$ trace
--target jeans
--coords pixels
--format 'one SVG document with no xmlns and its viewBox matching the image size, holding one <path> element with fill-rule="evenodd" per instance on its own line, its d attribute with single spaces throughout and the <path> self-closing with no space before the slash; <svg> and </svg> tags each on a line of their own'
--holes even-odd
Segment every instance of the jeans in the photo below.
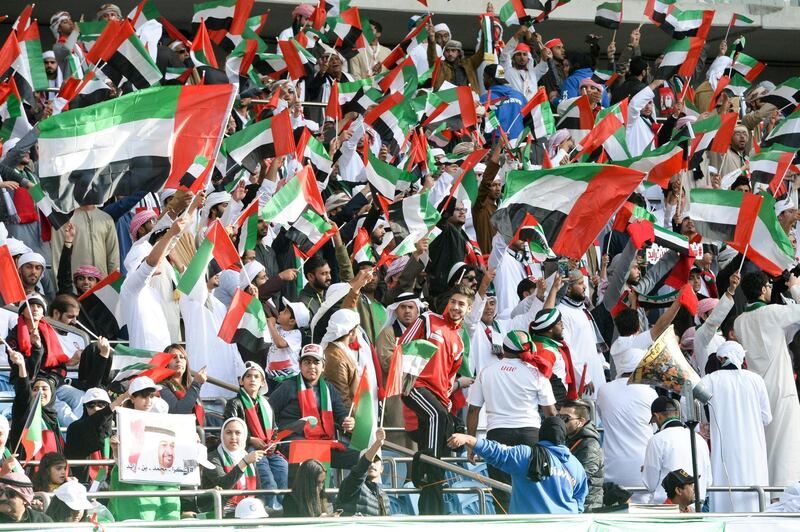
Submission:
<svg viewBox="0 0 800 532">
<path fill-rule="evenodd" d="M 66 384 L 56 388 L 56 398 L 55 407 L 59 425 L 63 427 L 67 427 L 74 421 L 82 417 L 83 409 L 81 401 L 84 395 L 83 391 Z"/>
<path fill-rule="evenodd" d="M 273 453 L 256 462 L 256 469 L 259 481 L 260 489 L 285 489 L 288 485 L 288 464 L 285 458 L 281 455 L 277 453 Z M 266 495 L 264 500 L 266 507 L 277 510 L 282 507 L 279 501 L 279 497 L 275 495 Z"/>
</svg>

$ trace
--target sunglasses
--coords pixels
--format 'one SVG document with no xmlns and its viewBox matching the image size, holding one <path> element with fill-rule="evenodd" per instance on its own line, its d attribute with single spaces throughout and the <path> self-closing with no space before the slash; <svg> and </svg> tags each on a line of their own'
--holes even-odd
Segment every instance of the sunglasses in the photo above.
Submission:
<svg viewBox="0 0 800 532">
<path fill-rule="evenodd" d="M 469 281 L 476 281 L 477 279 L 478 278 L 474 275 L 470 275 L 466 276 L 462 279 Z"/>
<path fill-rule="evenodd" d="M 97 408 L 97 409 L 105 407 L 108 403 L 106 403 L 102 401 L 95 401 L 87 403 L 83 406 L 86 408 Z"/>
</svg>

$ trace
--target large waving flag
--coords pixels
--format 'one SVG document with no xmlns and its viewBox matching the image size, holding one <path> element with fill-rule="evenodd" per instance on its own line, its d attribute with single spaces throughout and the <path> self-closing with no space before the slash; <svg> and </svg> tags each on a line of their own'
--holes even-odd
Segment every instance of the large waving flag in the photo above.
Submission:
<svg viewBox="0 0 800 532">
<path fill-rule="evenodd" d="M 779 109 L 794 108 L 800 104 L 800 77 L 792 77 L 761 98 L 762 102 L 770 103 Z"/>
<path fill-rule="evenodd" d="M 16 265 L 4 238 L 0 244 L 0 293 L 1 303 L 5 305 L 16 303 L 25 299 L 26 295 Z"/>
<path fill-rule="evenodd" d="M 198 154 L 213 160 L 219 147 L 235 95 L 233 85 L 204 85 L 200 86 L 171 86 L 146 89 L 83 109 L 72 110 L 44 120 L 38 124 L 40 157 L 39 170 L 42 187 L 61 211 L 68 212 L 78 206 L 103 204 L 113 195 L 124 196 L 141 190 L 158 191 L 171 176 L 179 180 L 193 163 Z"/>
<path fill-rule="evenodd" d="M 101 60 L 105 62 L 98 68 L 117 85 L 123 84 L 123 79 L 128 81 L 136 89 L 143 89 L 158 84 L 162 78 L 162 74 L 151 55 L 137 36 L 133 27 L 128 21 L 109 21 L 106 28 L 86 55 L 86 61 L 97 66 Z"/>
<path fill-rule="evenodd" d="M 201 21 L 205 20 L 211 40 L 217 44 L 221 44 L 229 32 L 240 37 L 245 27 L 255 0 L 211 0 L 209 1 L 192 5 L 194 11 L 192 19 L 193 31 L 197 34 Z M 226 51 L 230 51 L 238 42 L 234 36 L 230 41 Z"/>
<path fill-rule="evenodd" d="M 780 145 L 789 147 L 795 150 L 800 149 L 800 110 L 794 112 L 779 122 L 766 138 L 762 142 L 762 147 L 766 147 L 776 145 Z"/>
<path fill-rule="evenodd" d="M 336 226 L 326 220 L 314 206 L 308 205 L 302 212 L 298 218 L 289 226 L 286 232 L 286 237 L 293 242 L 296 252 L 304 261 L 312 256 L 335 234 L 337 230 Z"/>
<path fill-rule="evenodd" d="M 727 113 L 721 116 L 716 114 L 712 115 L 705 119 L 697 121 L 692 125 L 694 136 L 689 145 L 689 158 L 690 156 L 689 168 L 693 168 L 698 166 L 702 157 L 706 150 L 720 154 L 726 153 L 730 145 L 730 141 L 738 118 L 736 113 Z"/>
<path fill-rule="evenodd" d="M 512 171 L 507 175 L 505 196 L 492 218 L 498 230 L 507 240 L 511 239 L 528 213 L 532 214 L 539 222 L 554 253 L 579 260 L 594 241 L 607 222 L 642 181 L 645 173 L 618 166 L 578 163 L 555 168 L 532 171 Z"/>
<path fill-rule="evenodd" d="M 48 82 L 44 69 L 38 24 L 36 20 L 32 19 L 28 22 L 27 26 L 21 25 L 16 30 L 20 53 L 14 64 L 16 82 L 24 100 L 32 104 L 34 91 L 47 90 Z"/>
<path fill-rule="evenodd" d="M 288 109 L 268 119 L 256 122 L 235 133 L 226 139 L 223 144 L 225 152 L 235 161 L 252 173 L 256 170 L 262 159 L 278 157 L 294 153 L 296 148 Z"/>
<path fill-rule="evenodd" d="M 319 213 L 325 213 L 324 203 L 321 197 L 318 184 L 310 167 L 306 166 L 273 195 L 260 211 L 260 217 L 275 224 L 288 225 L 294 223 L 301 215 L 307 206 L 311 206 Z"/>
<path fill-rule="evenodd" d="M 689 194 L 690 206 L 689 215 L 694 223 L 697 231 L 705 241 L 725 242 L 738 250 L 743 250 L 749 244 L 755 223 L 762 204 L 762 197 L 754 194 L 739 191 L 708 189 L 692 189 Z"/>
<path fill-rule="evenodd" d="M 267 347 L 264 337 L 264 332 L 267 327 L 267 320 L 261 303 L 258 298 L 237 288 L 218 333 L 219 338 L 228 343 L 236 343 L 251 352 L 264 352 Z"/>
<path fill-rule="evenodd" d="M 221 270 L 226 270 L 240 261 L 238 253 L 226 231 L 219 220 L 215 220 L 209 229 L 203 241 L 181 277 L 177 287 L 179 291 L 188 295 L 198 283 L 205 282 L 205 277 L 211 258 L 215 259 Z"/>
<path fill-rule="evenodd" d="M 414 195 L 388 205 L 388 217 L 389 223 L 396 240 L 405 240 L 411 238 L 419 239 L 431 230 L 438 222 L 441 216 L 429 200 L 429 193 L 426 191 L 421 194 Z"/>
</svg>

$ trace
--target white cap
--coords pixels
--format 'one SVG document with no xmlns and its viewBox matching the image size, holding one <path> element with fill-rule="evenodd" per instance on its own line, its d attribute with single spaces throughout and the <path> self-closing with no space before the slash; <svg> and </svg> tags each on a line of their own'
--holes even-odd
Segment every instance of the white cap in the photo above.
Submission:
<svg viewBox="0 0 800 532">
<path fill-rule="evenodd" d="M 776 202 L 774 207 L 776 216 L 777 216 L 788 210 L 796 208 L 790 196 L 786 196 L 788 197 Z"/>
<path fill-rule="evenodd" d="M 75 511 L 84 510 L 90 510 L 94 508 L 92 502 L 88 500 L 86 488 L 82 484 L 76 480 L 69 480 L 57 488 L 54 492 L 54 496 L 63 502 L 71 509 Z"/>
<path fill-rule="evenodd" d="M 208 449 L 201 443 L 197 442 L 196 445 L 197 459 L 196 457 L 197 463 L 207 469 L 215 469 L 216 467 L 213 463 L 208 460 Z"/>
<path fill-rule="evenodd" d="M 55 59 L 55 55 L 53 51 L 51 50 L 45 50 L 42 54 L 43 61 L 45 59 Z"/>
<path fill-rule="evenodd" d="M 111 402 L 108 393 L 104 389 L 100 388 L 91 388 L 86 391 L 81 400 L 81 404 L 86 404 L 91 402 L 102 401 L 110 404 Z"/>
<path fill-rule="evenodd" d="M 41 254 L 34 252 L 24 253 L 17 261 L 17 266 L 18 268 L 28 263 L 38 263 L 44 267 L 46 266 L 46 262 L 44 258 Z"/>
<path fill-rule="evenodd" d="M 263 502 L 253 497 L 246 497 L 238 503 L 235 509 L 235 519 L 252 519 L 267 518 L 269 516 L 265 509 Z"/>
<path fill-rule="evenodd" d="M 159 385 L 155 384 L 151 378 L 147 376 L 141 376 L 134 379 L 131 383 L 128 389 L 129 394 L 132 395 L 137 392 L 147 389 L 153 389 L 157 391 L 163 388 Z"/>
<path fill-rule="evenodd" d="M 298 328 L 304 328 L 308 326 L 311 318 L 309 310 L 306 306 L 299 302 L 295 302 L 289 301 L 286 297 L 282 297 L 284 305 L 291 309 L 293 316 L 297 323 Z"/>
</svg>

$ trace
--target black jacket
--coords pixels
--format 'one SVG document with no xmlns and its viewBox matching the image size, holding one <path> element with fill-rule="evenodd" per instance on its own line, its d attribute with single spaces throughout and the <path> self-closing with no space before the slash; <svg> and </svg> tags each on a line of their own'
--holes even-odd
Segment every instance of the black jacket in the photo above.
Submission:
<svg viewBox="0 0 800 532">
<path fill-rule="evenodd" d="M 31 508 L 27 508 L 25 513 L 20 521 L 12 520 L 7 514 L 0 513 L 0 523 L 41 523 L 52 522 L 51 518 L 42 512 Z"/>
<path fill-rule="evenodd" d="M 67 459 L 88 459 L 92 452 L 102 451 L 105 438 L 112 436 L 112 422 L 114 415 L 109 405 L 105 407 L 91 415 L 87 415 L 85 411 L 82 417 L 70 424 L 67 430 L 67 436 L 64 451 Z M 84 466 L 74 466 L 70 468 L 73 475 L 83 483 L 88 482 L 89 467 Z"/>
<path fill-rule="evenodd" d="M 298 398 L 296 377 L 284 380 L 281 384 L 269 397 L 269 403 L 273 410 L 275 422 L 279 428 L 283 428 L 303 417 Z M 335 424 L 339 426 L 348 415 L 348 410 L 344 405 L 336 389 L 332 385 L 327 384 Z M 301 434 L 294 434 L 285 438 L 284 440 L 301 439 L 305 437 Z M 319 383 L 313 387 L 317 399 L 317 404 L 320 405 L 319 388 Z M 317 413 L 315 417 L 322 423 L 321 413 Z"/>
<path fill-rule="evenodd" d="M 246 421 L 245 409 L 239 396 L 237 395 L 227 400 L 224 410 L 224 418 L 227 419 L 235 417 Z M 257 408 L 255 409 L 262 424 L 263 425 L 266 421 L 261 417 L 260 410 Z M 253 431 L 248 428 L 249 436 L 253 437 Z M 267 429 L 275 429 L 275 420 L 273 417 L 273 426 Z"/>
<path fill-rule="evenodd" d="M 575 435 L 567 438 L 566 445 L 583 466 L 586 472 L 589 486 L 589 491 L 584 503 L 585 511 L 600 508 L 603 504 L 604 455 L 600 443 L 599 433 L 592 423 L 588 423 Z"/>
<path fill-rule="evenodd" d="M 218 487 L 224 490 L 236 489 L 237 483 L 245 473 L 235 463 L 231 470 L 226 473 L 219 453 L 216 448 L 208 451 L 207 457 L 210 462 L 215 465 L 215 469 L 201 468 L 201 485 L 202 489 L 209 489 Z M 213 510 L 213 499 L 210 497 L 200 497 L 198 500 L 199 511 L 208 512 Z M 259 477 L 256 473 L 256 483 L 257 489 L 260 489 Z M 222 504 L 225 505 L 225 499 Z M 255 470 L 255 463 L 253 467 Z"/>
<path fill-rule="evenodd" d="M 367 474 L 370 463 L 365 456 L 362 456 L 341 484 L 336 501 L 335 508 L 343 510 L 342 515 L 347 516 L 358 514 L 366 516 L 380 516 L 387 515 L 388 502 L 379 485 L 372 481 L 367 479 Z"/>
</svg>

